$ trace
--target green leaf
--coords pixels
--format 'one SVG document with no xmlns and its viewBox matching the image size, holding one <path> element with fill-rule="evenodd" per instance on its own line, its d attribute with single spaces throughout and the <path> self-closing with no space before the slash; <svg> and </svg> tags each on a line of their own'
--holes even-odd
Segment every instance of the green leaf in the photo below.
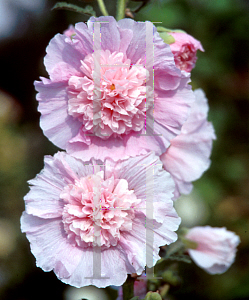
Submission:
<svg viewBox="0 0 249 300">
<path fill-rule="evenodd" d="M 92 6 L 88 5 L 84 8 L 78 6 L 73 4 L 71 4 L 64 2 L 59 2 L 55 4 L 55 5 L 51 10 L 59 9 L 63 9 L 73 11 L 81 14 L 88 15 L 96 17 L 96 15 L 95 11 L 94 11 Z"/>
<path fill-rule="evenodd" d="M 130 299 L 131 300 L 139 300 L 139 298 L 140 297 L 136 296 Z"/>
</svg>

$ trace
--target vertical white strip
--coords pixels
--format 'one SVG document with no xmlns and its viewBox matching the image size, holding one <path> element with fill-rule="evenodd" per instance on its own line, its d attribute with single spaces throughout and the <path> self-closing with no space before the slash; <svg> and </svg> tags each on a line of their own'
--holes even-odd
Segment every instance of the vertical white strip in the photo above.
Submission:
<svg viewBox="0 0 249 300">
<path fill-rule="evenodd" d="M 101 27 L 101 23 L 99 22 L 94 22 L 93 31 L 93 46 L 94 54 L 93 52 L 94 64 L 93 78 L 94 84 L 94 88 L 93 93 L 94 91 L 93 100 L 93 135 L 95 135 L 100 130 L 101 116 L 101 92 L 100 88 L 101 82 L 101 33 L 100 29 Z"/>
<path fill-rule="evenodd" d="M 101 26 L 100 22 L 94 22 L 93 27 L 93 46 L 94 54 L 93 52 L 94 63 L 94 67 L 93 76 L 94 84 L 93 107 L 93 134 L 94 136 L 99 127 L 99 123 L 101 122 L 101 93 L 100 89 L 101 77 L 101 66 L 100 62 L 101 54 L 101 41 L 100 26 Z M 87 279 L 102 279 L 107 277 L 101 277 L 101 246 L 98 245 L 98 241 L 101 242 L 101 226 L 94 224 L 93 249 L 93 277 L 84 277 Z M 94 217 L 99 219 L 99 216 L 103 212 L 99 211 L 101 204 L 100 200 L 99 190 L 97 190 L 93 197 L 94 205 Z M 101 166 L 97 164 L 93 166 L 95 175 L 101 170 Z"/>
<path fill-rule="evenodd" d="M 154 274 L 153 261 L 153 251 L 154 237 L 153 214 L 154 188 L 154 166 L 148 165 L 150 166 L 146 166 L 146 275 L 147 279 L 153 278 Z"/>
<path fill-rule="evenodd" d="M 146 26 L 146 135 L 150 136 L 154 134 L 154 123 L 153 114 L 148 113 L 151 106 L 151 101 L 153 101 L 153 107 L 154 105 L 154 81 L 153 83 L 154 77 L 154 51 L 153 46 L 154 48 L 153 31 L 153 23 L 149 22 L 145 22 Z M 153 89 L 153 100 L 149 97 L 151 97 L 151 89 Z"/>
</svg>

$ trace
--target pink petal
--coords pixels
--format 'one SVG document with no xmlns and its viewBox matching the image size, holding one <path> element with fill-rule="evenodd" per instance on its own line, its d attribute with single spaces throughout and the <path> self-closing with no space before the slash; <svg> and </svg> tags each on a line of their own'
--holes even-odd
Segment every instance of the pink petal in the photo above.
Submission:
<svg viewBox="0 0 249 300">
<path fill-rule="evenodd" d="M 180 49 L 181 45 L 187 43 L 191 44 L 195 47 L 196 51 L 197 49 L 203 51 L 205 51 L 204 50 L 200 42 L 200 41 L 197 40 L 190 35 L 186 33 L 182 32 L 173 32 L 173 31 L 168 34 L 172 35 L 175 39 L 175 43 L 172 43 L 170 46 L 172 50 L 173 51 L 177 51 Z"/>
<path fill-rule="evenodd" d="M 47 219 L 43 219 L 30 215 L 29 215 L 24 212 L 21 218 L 21 228 L 22 232 L 25 232 L 28 239 L 30 241 L 31 251 L 36 258 L 36 262 L 37 266 L 41 268 L 45 271 L 49 271 L 53 270 L 59 278 L 65 278 L 69 277 L 78 265 L 82 255 L 81 249 L 71 246 L 62 230 L 62 223 L 60 218 Z"/>
<path fill-rule="evenodd" d="M 212 124 L 207 121 L 208 106 L 206 97 L 202 90 L 199 89 L 194 92 L 196 100 L 192 105 L 189 117 L 182 127 L 181 134 L 171 140 L 171 145 L 164 154 L 160 157 L 166 170 L 171 174 L 176 184 L 175 197 L 176 198 L 182 193 L 187 193 L 191 191 L 192 187 L 191 182 L 198 179 L 210 166 L 210 157 L 212 146 L 212 141 L 216 138 Z"/>
<path fill-rule="evenodd" d="M 77 134 L 81 125 L 79 121 L 75 120 L 68 114 L 67 107 L 67 101 L 66 84 L 62 82 L 58 83 L 54 83 L 51 81 L 41 78 L 42 82 L 35 81 L 36 90 L 40 93 L 36 95 L 39 102 L 38 110 L 41 114 L 40 124 L 43 130 L 45 135 L 49 137 L 51 141 L 61 148 L 65 148 L 68 140 Z M 51 119 L 51 113 L 54 116 Z"/>
<path fill-rule="evenodd" d="M 118 51 L 120 46 L 120 35 L 115 18 L 111 16 L 102 16 L 98 18 L 92 17 L 87 21 L 88 27 L 90 32 L 94 32 L 93 31 L 94 22 L 98 21 L 99 22 L 104 22 L 102 23 L 101 24 L 101 49 L 104 50 L 110 50 L 111 52 Z"/>
<path fill-rule="evenodd" d="M 99 279 L 88 279 L 85 277 L 93 277 L 93 267 L 94 269 L 93 260 L 93 254 L 92 250 L 86 250 L 82 253 L 81 260 L 77 267 L 73 273 L 71 277 L 60 279 L 65 283 L 69 284 L 76 287 L 80 287 L 90 285 L 94 285 L 100 288 L 106 287 L 110 285 L 115 285 L 119 286 L 123 284 L 127 277 L 127 272 L 132 271 L 127 268 L 125 261 L 126 260 L 124 255 L 118 248 L 110 248 L 106 250 L 101 252 L 101 277 L 104 277 Z"/>
<path fill-rule="evenodd" d="M 74 182 L 74 180 L 78 178 L 76 174 L 80 177 L 86 176 L 93 173 L 93 166 L 85 166 L 78 160 L 75 164 L 75 159 L 72 160 L 71 157 L 66 155 L 62 152 L 58 152 L 54 157 L 49 156 L 45 156 L 44 160 L 45 166 L 44 170 L 33 179 L 28 182 L 32 185 L 30 191 L 24 198 L 26 205 L 25 205 L 27 213 L 43 218 L 54 218 L 61 217 L 64 204 L 63 203 L 59 196 L 65 184 L 65 182 L 70 183 Z"/>
<path fill-rule="evenodd" d="M 50 42 L 46 50 L 47 54 L 44 59 L 44 63 L 47 71 L 50 75 L 51 80 L 53 81 L 68 80 L 72 74 L 76 75 L 80 73 L 80 66 L 81 66 L 80 62 L 84 57 L 83 53 L 78 52 L 73 46 L 65 41 L 66 37 L 65 35 L 57 34 Z"/>
</svg>

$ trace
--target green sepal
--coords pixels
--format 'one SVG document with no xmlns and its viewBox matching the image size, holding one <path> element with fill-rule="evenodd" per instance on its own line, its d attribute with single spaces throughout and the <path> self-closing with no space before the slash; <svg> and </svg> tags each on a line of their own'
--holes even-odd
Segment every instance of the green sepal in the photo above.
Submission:
<svg viewBox="0 0 249 300">
<path fill-rule="evenodd" d="M 178 236 L 180 240 L 186 249 L 197 249 L 198 245 L 198 243 L 185 237 L 187 234 L 189 230 L 189 229 L 184 227 L 182 228 L 178 231 Z"/>
<path fill-rule="evenodd" d="M 171 44 L 175 42 L 175 41 L 174 37 L 166 32 L 159 32 L 160 37 L 163 39 L 164 43 L 169 44 Z"/>
<path fill-rule="evenodd" d="M 188 239 L 184 237 L 180 237 L 181 240 L 184 245 L 187 249 L 197 249 L 198 245 L 198 243 L 189 239 Z"/>
<path fill-rule="evenodd" d="M 177 32 L 186 33 L 186 32 L 180 29 L 169 29 L 161 26 L 157 26 L 159 27 L 156 27 L 158 32 Z"/>
<path fill-rule="evenodd" d="M 166 27 L 159 26 L 157 27 L 156 27 L 158 32 L 172 32 L 172 30 L 170 29 L 164 28 Z"/>
</svg>

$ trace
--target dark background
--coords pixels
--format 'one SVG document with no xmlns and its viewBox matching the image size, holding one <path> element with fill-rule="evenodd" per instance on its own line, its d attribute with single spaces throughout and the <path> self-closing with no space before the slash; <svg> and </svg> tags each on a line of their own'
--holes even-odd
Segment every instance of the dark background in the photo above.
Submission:
<svg viewBox="0 0 249 300">
<path fill-rule="evenodd" d="M 193 264 L 179 263 L 178 270 L 183 282 L 179 288 L 171 288 L 169 299 L 185 299 L 188 295 L 192 299 L 240 300 L 249 298 L 249 147 L 248 139 L 249 113 L 249 1 L 235 0 L 161 0 L 151 2 L 134 16 L 137 21 L 162 21 L 161 26 L 174 29 L 182 29 L 201 41 L 206 52 L 199 52 L 196 67 L 192 72 L 192 83 L 193 89 L 201 87 L 205 92 L 209 100 L 209 120 L 213 122 L 217 137 L 213 147 L 211 168 L 195 184 L 194 193 L 178 201 L 176 206 L 185 226 L 208 225 L 216 227 L 226 227 L 240 236 L 241 240 L 235 262 L 227 272 L 222 275 L 209 275 Z M 61 10 L 50 11 L 56 1 L 48 0 L 37 0 L 7 1 L 1 0 L 0 5 L 0 134 L 0 299 L 13 300 L 67 299 L 78 300 L 75 295 L 66 299 L 65 289 L 69 287 L 60 282 L 52 272 L 46 273 L 35 266 L 35 260 L 29 249 L 29 244 L 24 234 L 20 233 L 20 217 L 24 207 L 23 197 L 29 191 L 26 181 L 34 177 L 43 167 L 43 155 L 54 154 L 58 149 L 47 140 L 39 126 L 39 114 L 36 109 L 37 105 L 33 83 L 40 76 L 48 77 L 43 65 L 46 45 L 57 32 L 62 33 L 69 25 L 81 21 L 87 21 L 89 17 Z M 109 13 L 115 16 L 116 1 L 105 1 Z M 96 1 L 86 1 L 96 9 L 97 17 L 101 15 Z M 135 7 L 142 2 L 130 2 L 129 7 Z M 83 1 L 67 1 L 84 6 Z M 109 299 L 116 299 L 113 294 Z"/>
</svg>

